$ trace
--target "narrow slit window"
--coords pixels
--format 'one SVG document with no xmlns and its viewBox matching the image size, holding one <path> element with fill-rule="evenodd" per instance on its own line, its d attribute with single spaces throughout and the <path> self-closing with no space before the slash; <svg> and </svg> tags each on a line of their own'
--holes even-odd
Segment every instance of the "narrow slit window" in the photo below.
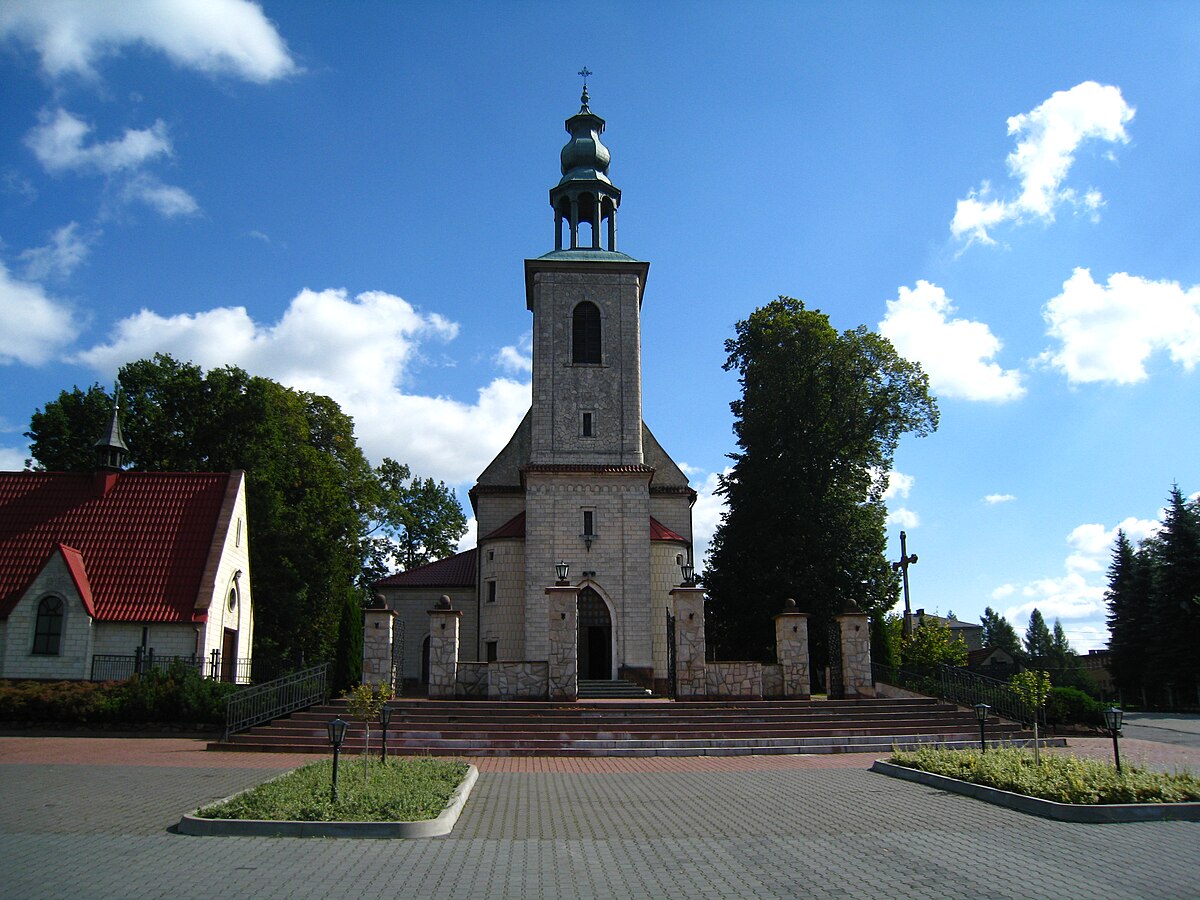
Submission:
<svg viewBox="0 0 1200 900">
<path fill-rule="evenodd" d="M 495 580 L 487 582 L 488 590 L 487 603 L 495 603 L 497 598 L 497 583 Z"/>
<path fill-rule="evenodd" d="M 590 412 L 584 412 L 582 415 L 582 437 L 593 437 L 593 414 Z"/>
<path fill-rule="evenodd" d="M 593 511 L 587 510 L 583 512 L 583 535 L 592 535 L 595 533 L 593 528 L 594 522 L 594 515 Z"/>
<path fill-rule="evenodd" d="M 487 641 L 485 644 L 485 661 L 490 663 L 497 661 L 498 655 L 498 641 Z"/>
</svg>

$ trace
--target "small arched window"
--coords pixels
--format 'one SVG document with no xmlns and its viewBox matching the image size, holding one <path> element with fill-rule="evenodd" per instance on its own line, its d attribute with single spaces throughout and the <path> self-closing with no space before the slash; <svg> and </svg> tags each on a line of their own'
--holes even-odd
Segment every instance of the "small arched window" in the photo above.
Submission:
<svg viewBox="0 0 1200 900">
<path fill-rule="evenodd" d="M 35 631 L 32 653 L 40 655 L 59 655 L 61 651 L 61 641 L 63 629 L 64 615 L 63 601 L 59 597 L 47 596 L 41 600 L 38 606 L 35 624 Z"/>
<path fill-rule="evenodd" d="M 572 363 L 577 364 L 598 364 L 602 363 L 601 350 L 601 318 L 598 306 L 585 300 L 576 306 L 573 313 L 572 346 Z"/>
</svg>

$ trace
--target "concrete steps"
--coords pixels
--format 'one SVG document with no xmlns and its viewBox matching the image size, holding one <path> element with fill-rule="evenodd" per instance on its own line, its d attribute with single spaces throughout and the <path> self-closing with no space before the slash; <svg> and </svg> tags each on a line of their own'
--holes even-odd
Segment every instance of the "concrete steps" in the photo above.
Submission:
<svg viewBox="0 0 1200 900">
<path fill-rule="evenodd" d="M 648 690 L 623 679 L 611 680 L 600 680 L 578 679 L 578 696 L 580 700 L 601 699 L 646 699 L 652 697 L 652 693 Z"/>
<path fill-rule="evenodd" d="M 400 699 L 389 703 L 394 712 L 388 732 L 388 751 L 397 754 L 457 755 L 656 756 L 859 752 L 889 752 L 893 747 L 932 742 L 953 746 L 978 746 L 979 730 L 972 711 L 926 699 L 673 702 L 659 699 L 582 701 L 573 705 L 538 702 L 440 701 Z M 210 744 L 210 749 L 256 752 L 329 753 L 326 723 L 337 715 L 351 722 L 343 752 L 362 751 L 364 726 L 350 719 L 344 701 L 335 701 L 232 736 L 229 741 Z M 987 724 L 988 741 L 1020 741 L 1029 737 L 1016 725 L 993 718 Z M 380 748 L 380 727 L 372 725 L 371 748 Z"/>
</svg>

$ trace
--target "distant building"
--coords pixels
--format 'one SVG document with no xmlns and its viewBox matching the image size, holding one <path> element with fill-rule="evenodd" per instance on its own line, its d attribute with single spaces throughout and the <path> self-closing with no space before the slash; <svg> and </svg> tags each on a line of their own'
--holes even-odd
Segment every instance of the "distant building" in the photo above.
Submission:
<svg viewBox="0 0 1200 900">
<path fill-rule="evenodd" d="M 926 613 L 924 609 L 918 609 L 914 615 L 917 625 L 927 621 L 939 624 L 949 628 L 953 637 L 961 639 L 969 651 L 980 650 L 983 646 L 983 624 L 967 622 Z"/>
<path fill-rule="evenodd" d="M 616 217 L 622 194 L 608 178 L 610 151 L 599 141 L 606 122 L 589 110 L 586 87 L 580 111 L 565 122 L 570 138 L 561 151 L 561 179 L 549 192 L 555 219 L 555 250 L 524 263 L 527 307 L 533 315 L 533 405 L 503 450 L 486 468 L 469 494 L 480 534 L 477 549 L 382 580 L 376 588 L 403 623 L 402 677 L 422 678 L 427 670 L 428 610 L 442 593 L 461 611 L 461 658 L 480 662 L 547 658 L 547 586 L 555 583 L 557 563 L 569 564 L 571 582 L 580 586 L 578 609 L 578 677 L 665 682 L 667 663 L 666 617 L 672 588 L 681 583 L 681 564 L 692 564 L 692 506 L 697 493 L 642 420 L 640 316 L 649 264 L 616 250 Z"/>
<path fill-rule="evenodd" d="M 999 647 L 984 647 L 968 651 L 967 668 L 980 674 L 1000 680 L 1006 680 L 1019 671 L 1020 666 L 1017 660 L 1007 651 Z"/>
<path fill-rule="evenodd" d="M 253 633 L 244 473 L 155 473 L 122 471 L 125 447 L 115 409 L 109 429 L 97 444 L 99 464 L 94 473 L 0 472 L 0 678 L 85 679 L 128 673 L 128 660 L 185 656 L 226 681 L 248 680 Z M 124 665 L 104 668 L 107 657 L 124 657 Z"/>
</svg>

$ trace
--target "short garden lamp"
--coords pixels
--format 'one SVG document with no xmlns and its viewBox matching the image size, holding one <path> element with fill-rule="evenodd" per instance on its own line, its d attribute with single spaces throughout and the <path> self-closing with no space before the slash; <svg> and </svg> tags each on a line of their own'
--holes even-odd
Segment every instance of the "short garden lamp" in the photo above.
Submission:
<svg viewBox="0 0 1200 900">
<path fill-rule="evenodd" d="M 569 584 L 568 580 L 569 566 L 565 561 L 560 561 L 555 567 L 557 579 L 557 584 L 561 586 Z"/>
<path fill-rule="evenodd" d="M 387 757 L 387 731 L 393 713 L 393 709 L 385 704 L 380 708 L 380 721 L 382 734 L 381 745 L 382 743 L 381 758 L 381 762 L 386 763 Z"/>
<path fill-rule="evenodd" d="M 985 724 L 991 708 L 988 704 L 980 702 L 973 706 L 980 731 L 981 751 L 986 751 Z"/>
<path fill-rule="evenodd" d="M 1113 742 L 1115 764 L 1117 772 L 1121 773 L 1121 766 L 1119 752 L 1118 739 L 1122 724 L 1123 716 L 1123 712 L 1119 707 L 1111 706 L 1103 711 L 1106 728 L 1110 731 Z"/>
<path fill-rule="evenodd" d="M 345 739 L 348 723 L 339 717 L 332 720 L 327 723 L 328 736 L 329 742 L 333 748 L 333 765 L 331 791 L 331 801 L 336 804 L 338 797 L 338 791 L 337 787 L 339 754 L 342 745 Z"/>
<path fill-rule="evenodd" d="M 695 568 L 693 564 L 684 562 L 681 566 L 682 580 L 683 586 L 690 587 L 695 585 Z"/>
</svg>

